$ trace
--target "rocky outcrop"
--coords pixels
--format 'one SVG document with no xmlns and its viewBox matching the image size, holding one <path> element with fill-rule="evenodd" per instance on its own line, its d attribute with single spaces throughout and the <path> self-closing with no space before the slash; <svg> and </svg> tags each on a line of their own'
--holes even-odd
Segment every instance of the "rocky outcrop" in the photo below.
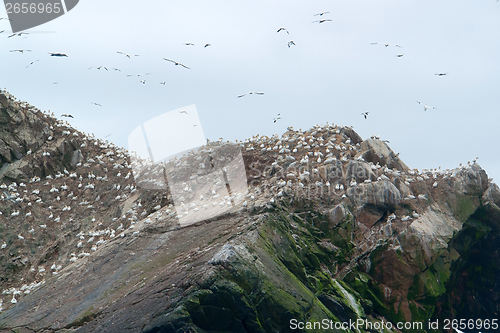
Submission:
<svg viewBox="0 0 500 333">
<path fill-rule="evenodd" d="M 76 131 L 69 132 L 66 128 L 62 128 L 63 123 L 58 123 L 56 119 L 46 114 L 24 102 L 17 101 L 13 96 L 6 92 L 0 92 L 0 167 L 6 166 L 2 175 L 12 181 L 27 181 L 30 174 L 34 174 L 38 176 L 46 175 L 65 169 L 73 169 L 81 158 L 73 158 L 73 154 L 79 147 L 74 140 Z M 50 162 L 42 156 L 44 151 L 50 152 Z M 60 137 L 56 143 L 51 142 L 55 136 Z M 21 161 L 26 156 L 27 158 Z"/>
<path fill-rule="evenodd" d="M 384 142 L 374 139 L 362 140 L 351 128 L 329 125 L 302 132 L 290 130 L 282 137 L 254 137 L 241 145 L 249 187 L 237 206 L 233 197 L 210 193 L 212 198 L 195 195 L 196 186 L 179 188 L 192 200 L 191 212 L 203 211 L 203 204 L 228 208 L 220 214 L 187 226 L 180 224 L 170 191 L 136 188 L 127 152 L 77 131 L 57 120 L 36 112 L 4 93 L 0 94 L 3 152 L 10 152 L 0 171 L 4 191 L 0 206 L 0 247 L 0 332 L 294 332 L 323 332 L 325 327 L 316 325 L 326 319 L 332 332 L 375 332 L 365 325 L 393 324 L 383 332 L 415 332 L 408 328 L 395 329 L 398 322 L 423 323 L 417 331 L 445 332 L 444 327 L 429 329 L 428 320 L 498 318 L 500 293 L 500 190 L 477 164 L 450 170 L 421 172 L 409 169 Z M 33 143 L 21 129 L 29 127 L 32 121 L 42 126 L 31 135 L 41 140 Z M 178 161 L 179 165 L 199 165 L 200 156 L 187 156 Z M 342 323 L 363 320 L 363 326 L 342 328 Z M 210 188 L 220 190 L 224 184 L 213 183 Z M 28 179 L 18 184 L 13 179 Z"/>
</svg>

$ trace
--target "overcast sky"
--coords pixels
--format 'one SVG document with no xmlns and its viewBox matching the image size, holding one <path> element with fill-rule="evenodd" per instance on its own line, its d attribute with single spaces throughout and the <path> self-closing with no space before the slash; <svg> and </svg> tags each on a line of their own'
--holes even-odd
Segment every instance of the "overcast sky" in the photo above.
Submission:
<svg viewBox="0 0 500 333">
<path fill-rule="evenodd" d="M 0 23 L 0 58 L 0 85 L 20 99 L 57 115 L 70 112 L 75 118 L 68 121 L 80 130 L 97 135 L 127 148 L 129 134 L 142 124 L 167 112 L 195 104 L 204 136 L 210 139 L 242 140 L 258 133 L 262 135 L 282 134 L 288 126 L 305 129 L 317 124 L 331 123 L 352 126 L 365 139 L 375 134 L 389 141 L 392 148 L 410 168 L 453 168 L 478 156 L 479 163 L 497 183 L 500 178 L 499 136 L 500 110 L 500 3 L 494 0 L 436 0 L 262 1 L 238 1 L 82 0 L 75 8 L 60 18 L 27 31 L 30 35 L 8 38 L 10 27 L 5 19 Z M 67 58 L 51 57 L 48 52 L 66 52 Z M 169 58 L 186 65 L 190 70 L 162 59 Z M 31 49 L 30 53 L 9 52 L 15 49 Z M 425 111 L 418 101 L 436 108 Z M 265 92 L 261 95 L 238 96 L 249 92 Z M 87 69 L 92 66 L 106 66 L 109 70 Z M 311 23 L 318 19 L 331 19 L 323 23 Z M 313 14 L 329 11 L 322 18 Z M 290 32 L 276 32 L 282 26 Z M 131 54 L 130 59 L 116 51 Z M 362 116 L 362 112 L 369 112 L 367 120 Z M 3 6 L 0 16 L 7 17 Z M 279 112 L 282 119 L 273 122 Z M 286 46 L 292 40 L 296 45 Z M 126 74 L 144 74 L 139 77 Z"/>
</svg>

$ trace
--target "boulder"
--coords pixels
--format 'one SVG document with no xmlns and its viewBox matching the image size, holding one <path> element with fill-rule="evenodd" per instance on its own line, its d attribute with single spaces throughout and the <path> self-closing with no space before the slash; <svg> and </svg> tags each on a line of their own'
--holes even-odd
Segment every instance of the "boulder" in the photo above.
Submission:
<svg viewBox="0 0 500 333">
<path fill-rule="evenodd" d="M 350 212 L 347 206 L 344 202 L 342 202 L 327 212 L 329 223 L 329 228 L 332 229 L 336 227 L 339 223 L 346 219 L 350 213 Z"/>
<path fill-rule="evenodd" d="M 365 161 L 371 162 L 375 164 L 379 163 L 382 166 L 387 166 L 388 168 L 395 169 L 402 171 L 408 171 L 409 169 L 403 161 L 399 159 L 398 155 L 393 152 L 385 142 L 375 139 L 370 138 L 366 140 L 361 143 L 361 150 L 358 154 L 358 156 L 361 155 Z"/>
<path fill-rule="evenodd" d="M 346 167 L 346 171 L 345 176 L 348 183 L 350 179 L 353 178 L 359 183 L 369 179 L 370 180 L 375 181 L 377 178 L 375 174 L 370 167 L 368 163 L 361 161 L 352 160 L 348 163 Z"/>
<path fill-rule="evenodd" d="M 347 196 L 358 206 L 369 204 L 384 207 L 393 207 L 397 205 L 401 202 L 401 194 L 394 184 L 385 180 L 369 183 L 362 183 L 354 187 L 350 187 L 347 191 Z"/>
</svg>

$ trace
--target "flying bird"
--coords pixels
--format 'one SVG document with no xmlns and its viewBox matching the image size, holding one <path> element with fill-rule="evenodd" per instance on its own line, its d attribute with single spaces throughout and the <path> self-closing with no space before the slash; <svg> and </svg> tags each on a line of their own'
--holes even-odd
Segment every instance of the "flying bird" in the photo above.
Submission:
<svg viewBox="0 0 500 333">
<path fill-rule="evenodd" d="M 139 76 L 140 77 L 142 75 L 149 75 L 152 73 L 146 73 L 144 74 L 127 74 L 127 77 L 135 76 Z"/>
<path fill-rule="evenodd" d="M 314 21 L 311 23 L 314 23 L 319 22 L 320 24 L 328 21 L 333 21 L 330 19 L 323 19 L 321 20 Z"/>
<path fill-rule="evenodd" d="M 62 114 L 61 117 L 75 118 L 71 115 L 69 114 Z"/>
<path fill-rule="evenodd" d="M 366 120 L 367 118 L 367 117 L 369 113 L 370 112 L 365 112 L 361 114 L 363 115 Z"/>
<path fill-rule="evenodd" d="M 277 117 L 274 118 L 274 123 L 278 122 L 276 121 L 280 119 L 281 119 L 280 114 L 280 112 L 277 116 Z"/>
<path fill-rule="evenodd" d="M 293 40 L 288 42 L 288 47 L 290 48 L 293 44 L 295 46 L 296 45 Z"/>
<path fill-rule="evenodd" d="M 66 54 L 62 53 L 48 53 L 52 56 L 57 57 L 68 57 Z"/>
<path fill-rule="evenodd" d="M 121 73 L 121 70 L 117 68 L 111 68 L 116 71 L 120 71 Z"/>
<path fill-rule="evenodd" d="M 439 76 L 445 76 L 449 73 L 437 73 L 434 75 Z"/>
<path fill-rule="evenodd" d="M 7 200 L 11 201 L 19 206 L 21 206 L 15 199 L 12 195 L 8 194 L 10 193 L 8 192 L 4 189 L 1 190 L 4 192 L 5 196 L 5 200 Z"/>
<path fill-rule="evenodd" d="M 179 113 L 183 113 L 189 115 L 187 112 L 188 111 L 183 110 L 181 111 L 179 111 Z"/>
<path fill-rule="evenodd" d="M 140 82 L 143 84 L 147 83 L 146 82 L 146 80 L 141 80 Z"/>
<path fill-rule="evenodd" d="M 252 94 L 261 95 L 265 94 L 262 92 L 251 92 L 247 93 L 250 95 Z M 245 94 L 237 96 L 237 98 L 240 98 L 248 94 Z"/>
<path fill-rule="evenodd" d="M 94 102 L 91 102 L 92 104 L 97 106 L 102 107 L 102 105 L 98 103 Z"/>
<path fill-rule="evenodd" d="M 19 33 L 15 33 L 8 36 L 8 38 L 10 38 L 16 36 L 21 36 L 26 34 L 30 34 L 25 32 L 21 32 Z"/>
<path fill-rule="evenodd" d="M 204 49 L 205 48 L 209 46 L 212 46 L 210 45 L 212 44 L 208 43 L 204 45 Z"/>
<path fill-rule="evenodd" d="M 162 82 L 160 82 L 160 84 L 165 85 L 167 83 L 164 81 Z"/>
<path fill-rule="evenodd" d="M 393 44 L 385 43 L 381 43 L 386 47 L 388 47 Z M 374 45 L 380 44 L 376 42 L 373 42 L 369 44 Z M 403 47 L 397 44 L 395 44 L 393 45 L 395 46 L 401 48 Z"/>
<path fill-rule="evenodd" d="M 190 68 L 184 65 L 183 64 L 170 59 L 164 58 L 163 58 L 164 60 L 174 63 L 176 66 L 179 65 L 187 69 L 191 69 Z"/>
<path fill-rule="evenodd" d="M 404 54 L 399 54 L 395 56 L 399 58 L 404 56 Z"/>
<path fill-rule="evenodd" d="M 288 35 L 289 33 L 290 32 L 286 29 L 282 27 L 278 29 L 277 32 L 278 33 L 281 31 L 285 31 Z"/>
<path fill-rule="evenodd" d="M 188 45 L 193 46 L 195 45 L 192 43 L 184 43 L 184 45 Z"/>
<path fill-rule="evenodd" d="M 322 13 L 314 14 L 314 16 L 323 16 L 323 15 L 331 12 L 320 12 Z"/>
<path fill-rule="evenodd" d="M 31 52 L 31 50 L 17 49 L 16 50 L 12 50 L 9 52 L 18 52 L 22 53 L 27 52 Z"/>
<path fill-rule="evenodd" d="M 107 71 L 108 71 L 107 67 L 103 66 L 99 66 L 97 67 L 93 66 L 88 69 L 95 68 L 99 70 L 101 70 L 103 68 Z"/>
<path fill-rule="evenodd" d="M 421 101 L 417 101 L 417 103 L 421 105 L 423 104 L 424 108 L 424 111 L 427 111 L 427 109 L 438 109 L 432 106 L 429 106 L 420 102 Z"/>
<path fill-rule="evenodd" d="M 127 54 L 123 52 L 119 51 L 116 52 L 119 54 L 125 55 L 127 58 L 131 59 L 129 58 L 131 58 L 130 54 Z M 134 56 L 138 57 L 140 55 L 135 54 Z"/>
<path fill-rule="evenodd" d="M 7 20 L 11 21 L 9 18 L 1 17 L 0 20 Z"/>
<path fill-rule="evenodd" d="M 27 68 L 32 65 L 36 62 L 40 61 L 39 60 L 39 59 L 35 61 L 33 61 L 27 66 L 25 67 Z"/>
</svg>

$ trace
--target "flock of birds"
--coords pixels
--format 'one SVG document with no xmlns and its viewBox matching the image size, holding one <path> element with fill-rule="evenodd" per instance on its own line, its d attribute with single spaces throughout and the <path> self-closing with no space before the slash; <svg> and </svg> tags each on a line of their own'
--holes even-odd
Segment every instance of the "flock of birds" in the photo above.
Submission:
<svg viewBox="0 0 500 333">
<path fill-rule="evenodd" d="M 334 21 L 331 19 L 327 18 L 330 12 L 326 11 L 312 15 L 318 19 L 311 22 L 321 24 Z M 182 68 L 189 70 L 192 68 L 176 60 L 166 58 L 162 59 Z M 372 42 L 371 45 L 381 45 L 385 48 L 395 47 L 398 48 L 402 48 L 402 46 L 398 44 Z M 138 81 L 143 84 L 147 83 L 146 79 L 141 77 L 152 73 L 146 73 L 144 74 L 127 74 L 127 77 L 140 77 L 142 78 Z M 138 54 L 131 54 L 121 51 L 117 51 L 117 53 L 129 59 L 141 56 Z M 264 92 L 249 92 L 243 94 L 237 95 L 237 98 L 253 95 L 255 96 L 264 95 Z M 50 57 L 68 57 L 67 54 L 59 52 L 50 52 Z M 6 38 L 19 37 L 30 34 L 26 32 L 16 33 L 11 34 Z M 89 70 L 94 68 L 98 70 L 110 71 L 108 67 L 100 65 L 101 66 L 93 66 L 89 67 Z M 277 31 L 277 33 L 285 33 L 290 36 L 290 31 L 284 27 L 280 27 Z M 417 101 L 417 103 L 422 104 L 425 112 L 429 109 L 436 109 L 436 107 L 430 106 Z M 26 52 L 30 52 L 33 50 L 23 49 L 17 49 L 9 51 L 22 53 Z M 292 40 L 290 40 L 286 43 L 289 48 L 298 45 Z M 448 75 L 446 72 L 435 73 L 436 76 L 440 77 Z M 41 59 L 37 59 L 29 63 L 26 67 L 27 68 L 33 65 Z M 183 44 L 186 46 L 194 47 L 195 43 L 187 42 Z M 367 120 L 369 112 L 363 112 L 362 115 Z M 395 56 L 399 58 L 404 57 L 404 53 L 400 53 Z M 211 43 L 202 44 L 204 48 L 210 47 Z M 92 102 L 93 105 L 102 107 L 101 103 Z M 121 72 L 120 68 L 112 68 L 112 70 Z M 165 85 L 166 81 L 161 81 L 160 84 Z M 281 118 L 274 118 L 274 123 Z M 57 82 L 53 82 L 53 84 L 57 84 Z M 8 19 L 6 18 L 0 18 L 1 19 Z"/>
<path fill-rule="evenodd" d="M 312 21 L 312 23 L 317 23 L 321 24 L 327 22 L 331 22 L 331 19 L 323 18 L 325 14 L 326 15 L 331 12 L 323 12 L 314 14 L 315 17 L 319 17 L 319 20 Z M 166 58 L 162 59 L 166 61 L 172 63 L 176 66 L 181 67 L 185 69 L 192 69 L 184 64 L 178 61 L 172 59 Z M 50 57 L 57 57 L 61 58 L 68 57 L 67 53 L 57 52 L 49 52 Z M 138 54 L 129 54 L 120 50 L 116 53 L 124 56 L 129 59 L 141 56 Z M 241 98 L 245 96 L 252 95 L 264 95 L 264 92 L 251 92 L 239 95 L 238 94 L 237 98 Z M 10 34 L 7 38 L 17 37 L 21 37 L 30 34 L 26 32 L 21 32 L 17 33 Z M 89 67 L 89 70 L 93 68 L 100 70 L 102 69 L 106 71 L 109 71 L 108 67 L 100 65 L 101 66 L 93 66 Z M 26 52 L 30 52 L 33 50 L 16 49 L 9 52 L 17 52 L 22 53 Z M 283 31 L 290 35 L 290 32 L 285 28 L 282 27 L 277 30 L 278 34 Z M 286 43 L 288 47 L 296 46 L 296 44 L 292 39 Z M 26 67 L 26 69 L 33 65 L 41 59 L 37 59 L 29 63 Z M 136 76 L 147 75 L 151 73 L 144 74 L 128 74 L 127 77 Z M 195 46 L 195 43 L 187 42 L 182 45 L 189 46 Z M 209 43 L 204 43 L 203 48 L 211 47 L 211 44 Z M 142 78 L 139 82 L 146 85 L 147 80 Z M 121 72 L 120 68 L 112 68 L 112 70 Z M 163 81 L 159 83 L 164 86 L 167 82 Z M 91 103 L 97 106 L 103 106 L 93 102 Z M 0 31 L 2 34 L 5 30 Z M 53 82 L 53 84 L 57 84 L 57 82 Z M 0 19 L 8 19 L 6 18 L 0 18 Z M 276 122 L 276 119 L 273 120 Z"/>
</svg>

